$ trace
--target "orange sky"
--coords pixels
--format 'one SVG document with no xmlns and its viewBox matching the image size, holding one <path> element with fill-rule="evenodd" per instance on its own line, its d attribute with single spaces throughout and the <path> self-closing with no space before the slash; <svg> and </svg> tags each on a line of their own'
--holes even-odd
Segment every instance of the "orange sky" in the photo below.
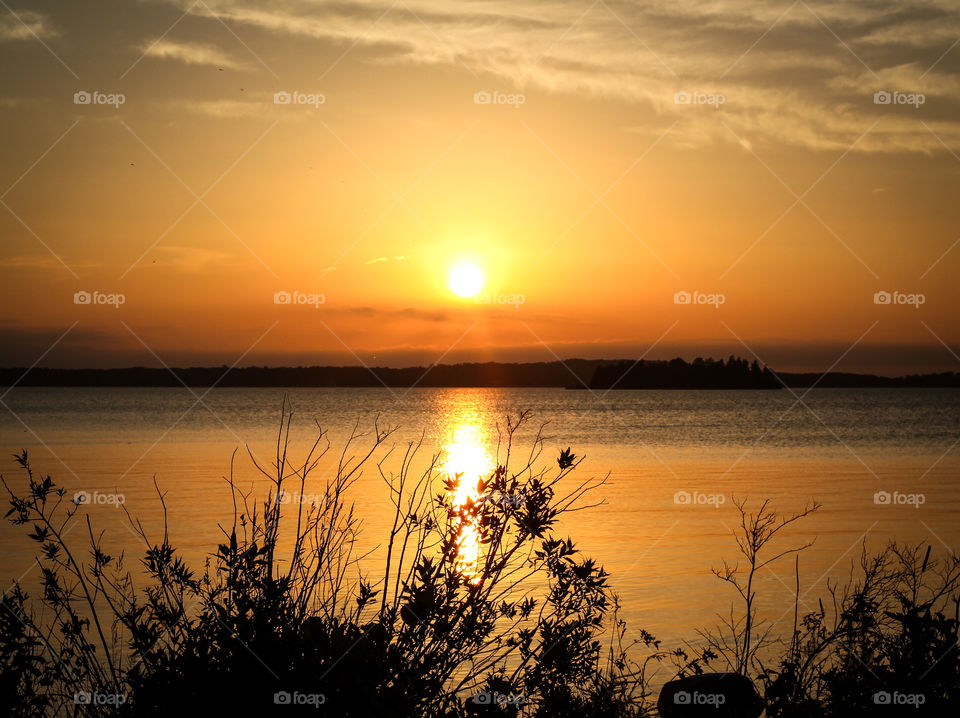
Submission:
<svg viewBox="0 0 960 718">
<path fill-rule="evenodd" d="M 958 370 L 959 157 L 960 15 L 947 1 L 862 8 L 859 3 L 683 3 L 451 2 L 256 3 L 248 0 L 198 3 L 152 0 L 118 10 L 112 3 L 48 2 L 0 9 L 0 154 L 0 286 L 3 365 L 85 366 L 283 363 L 407 364 L 467 360 L 739 354 L 791 368 L 867 370 L 884 372 Z M 455 296 L 446 284 L 451 266 L 466 259 L 484 270 L 486 302 Z M 316 306 L 275 304 L 277 291 L 323 296 Z M 74 303 L 77 291 L 122 296 L 123 305 Z M 722 304 L 676 304 L 676 292 L 721 297 Z M 289 104 L 276 104 L 277 92 L 297 93 Z M 891 304 L 874 303 L 877 291 L 890 292 Z M 876 104 L 877 91 L 890 92 L 891 104 Z M 76 92 L 90 92 L 90 104 L 76 104 Z"/>
</svg>

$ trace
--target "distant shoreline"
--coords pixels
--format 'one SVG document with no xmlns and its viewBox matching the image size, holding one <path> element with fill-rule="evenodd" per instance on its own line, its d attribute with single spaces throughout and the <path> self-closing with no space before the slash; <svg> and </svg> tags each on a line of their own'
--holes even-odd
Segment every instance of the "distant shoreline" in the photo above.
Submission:
<svg viewBox="0 0 960 718">
<path fill-rule="evenodd" d="M 344 366 L 282 367 L 194 367 L 173 369 L 142 367 L 104 369 L 0 368 L 0 387 L 180 387 L 365 388 L 555 388 L 600 390 L 617 389 L 663 390 L 668 389 L 758 389 L 809 388 L 960 388 L 960 373 L 953 372 L 887 377 L 869 374 L 831 372 L 826 374 L 779 372 L 732 357 L 727 362 L 699 359 L 689 363 L 679 359 L 668 361 L 601 360 L 570 359 L 562 362 L 514 363 L 487 362 L 400 368 Z"/>
</svg>

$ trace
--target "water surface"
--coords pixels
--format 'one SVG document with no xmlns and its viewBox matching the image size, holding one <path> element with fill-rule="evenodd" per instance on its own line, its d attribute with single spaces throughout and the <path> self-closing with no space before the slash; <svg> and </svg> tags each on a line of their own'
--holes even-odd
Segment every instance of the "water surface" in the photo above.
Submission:
<svg viewBox="0 0 960 718">
<path fill-rule="evenodd" d="M 607 566 L 631 623 L 670 641 L 693 637 L 693 630 L 715 622 L 715 613 L 726 611 L 732 597 L 709 568 L 737 557 L 730 533 L 738 521 L 732 498 L 770 499 L 785 511 L 798 510 L 810 499 L 821 501 L 824 508 L 794 528 L 781 544 L 815 542 L 800 558 L 801 610 L 813 609 L 827 579 L 845 573 L 864 539 L 877 549 L 890 539 L 931 542 L 936 550 L 953 551 L 960 542 L 957 442 L 960 432 L 960 390 L 813 390 L 807 394 L 782 391 L 627 391 L 600 393 L 546 389 L 255 389 L 14 388 L 4 399 L 11 409 L 0 415 L 0 450 L 6 455 L 27 448 L 38 471 L 51 474 L 72 492 L 123 496 L 126 508 L 160 536 L 160 511 L 153 481 L 166 493 L 172 539 L 198 564 L 221 537 L 217 525 L 233 515 L 225 480 L 236 448 L 236 480 L 250 484 L 257 476 L 247 451 L 267 466 L 273 460 L 282 399 L 287 395 L 295 411 L 292 452 L 306 452 L 321 424 L 333 447 L 317 472 L 317 486 L 333 469 L 344 440 L 356 429 L 397 427 L 388 444 L 397 447 L 384 463 L 386 472 L 399 468 L 399 456 L 409 441 L 423 441 L 417 464 L 422 469 L 436 455 L 441 471 L 486 473 L 496 462 L 506 416 L 530 409 L 532 418 L 517 438 L 526 449 L 536 429 L 546 421 L 544 463 L 553 464 L 560 449 L 569 446 L 585 460 L 574 476 L 607 478 L 588 500 L 602 505 L 572 515 L 557 529 Z M 353 489 L 365 524 L 360 541 L 372 571 L 379 565 L 384 532 L 392 516 L 385 483 L 372 464 Z M 771 566 L 760 584 L 760 605 L 772 620 L 792 620 L 793 562 Z M 5 577 L 31 579 L 33 543 L 4 526 L 1 568 Z M 122 522 L 122 512 L 108 502 L 86 507 L 95 524 L 107 529 L 108 541 L 134 555 L 143 548 Z M 11 459 L 1 466 L 7 480 L 22 481 Z"/>
</svg>

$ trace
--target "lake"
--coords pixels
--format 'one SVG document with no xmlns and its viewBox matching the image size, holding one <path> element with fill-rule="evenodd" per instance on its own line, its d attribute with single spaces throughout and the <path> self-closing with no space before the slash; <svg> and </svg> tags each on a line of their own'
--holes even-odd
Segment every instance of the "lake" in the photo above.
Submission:
<svg viewBox="0 0 960 718">
<path fill-rule="evenodd" d="M 517 436 L 520 447 L 528 447 L 539 424 L 547 422 L 543 465 L 555 467 L 559 450 L 568 447 L 585 460 L 570 478 L 607 478 L 585 501 L 602 505 L 572 514 L 556 529 L 606 566 L 631 626 L 652 631 L 669 647 L 696 638 L 695 629 L 712 626 L 733 598 L 730 590 L 710 573 L 711 566 L 738 559 L 731 532 L 738 520 L 733 497 L 770 501 L 787 513 L 816 498 L 824 506 L 792 527 L 778 546 L 815 542 L 800 555 L 801 612 L 814 609 L 827 580 L 845 575 L 864 541 L 878 549 L 890 540 L 932 543 L 934 551 L 951 552 L 960 544 L 960 465 L 956 449 L 960 428 L 960 390 L 813 390 L 807 394 L 782 391 L 615 391 L 607 394 L 549 389 L 211 389 L 17 388 L 3 397 L 10 410 L 0 416 L 0 448 L 5 457 L 26 448 L 38 473 L 50 474 L 70 492 L 85 491 L 95 500 L 82 509 L 106 535 L 106 544 L 134 556 L 144 548 L 125 525 L 114 495 L 159 539 L 161 513 L 153 481 L 166 493 L 171 539 L 197 567 L 222 537 L 216 524 L 233 515 L 225 478 L 236 448 L 235 475 L 240 485 L 250 485 L 256 475 L 246 448 L 266 466 L 272 461 L 283 398 L 287 395 L 296 413 L 291 440 L 294 457 L 306 451 L 317 434 L 316 419 L 333 444 L 313 481 L 329 474 L 351 430 L 372 431 L 375 421 L 398 428 L 388 443 L 398 448 L 383 463 L 384 471 L 396 470 L 407 441 L 424 439 L 416 466 L 425 467 L 436 453 L 443 468 L 480 473 L 495 465 L 498 431 L 506 416 L 530 409 L 533 418 Z M 353 489 L 364 524 L 358 547 L 371 552 L 366 565 L 378 566 L 391 507 L 385 483 L 372 463 Z M 761 612 L 788 631 L 793 617 L 794 563 L 789 558 L 765 570 L 758 590 Z M 36 545 L 6 524 L 0 531 L 4 548 L 0 561 L 5 584 L 20 576 L 29 587 L 37 573 L 32 557 Z M 2 460 L 3 475 L 16 487 L 24 482 L 11 458 Z M 74 520 L 69 538 L 83 542 L 87 526 Z"/>
</svg>

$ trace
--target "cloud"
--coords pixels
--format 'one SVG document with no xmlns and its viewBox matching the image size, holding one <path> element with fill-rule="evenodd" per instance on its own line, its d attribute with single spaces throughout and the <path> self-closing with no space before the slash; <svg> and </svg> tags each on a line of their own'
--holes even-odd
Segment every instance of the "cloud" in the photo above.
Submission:
<svg viewBox="0 0 960 718">
<path fill-rule="evenodd" d="M 52 255 L 21 255 L 8 257 L 0 259 L 0 268 L 9 269 L 34 269 L 63 271 L 64 263 Z M 81 262 L 71 261 L 69 265 L 72 270 L 79 271 L 92 269 L 98 266 L 92 262 Z"/>
<path fill-rule="evenodd" d="M 337 308 L 330 308 L 327 313 L 360 316 L 367 318 L 382 320 L 393 320 L 402 318 L 430 322 L 449 322 L 453 316 L 449 311 L 441 309 L 433 310 L 426 310 L 412 307 L 390 308 L 354 305 Z"/>
<path fill-rule="evenodd" d="M 158 100 L 153 103 L 160 111 L 189 114 L 218 120 L 223 119 L 245 119 L 250 118 L 304 123 L 308 123 L 312 120 L 309 112 L 290 112 L 288 107 L 274 102 L 272 93 L 258 92 L 243 93 L 247 100 L 224 99 L 176 99 Z"/>
<path fill-rule="evenodd" d="M 398 256 L 390 257 L 382 256 L 371 259 L 365 262 L 366 265 L 370 265 L 378 263 L 393 261 L 401 261 L 406 260 L 411 258 L 411 255 L 400 255 Z"/>
<path fill-rule="evenodd" d="M 877 119 L 884 119 L 877 131 L 856 145 L 856 152 L 933 152 L 943 147 L 916 118 L 874 105 L 872 97 L 882 81 L 896 79 L 903 87 L 926 86 L 925 94 L 941 101 L 938 136 L 949 145 L 960 141 L 960 122 L 956 111 L 958 74 L 949 56 L 927 72 L 960 34 L 960 14 L 951 0 L 917 0 L 907 5 L 893 0 L 879 0 L 867 6 L 852 0 L 785 6 L 729 0 L 684 1 L 654 0 L 640 4 L 606 0 L 585 10 L 582 3 L 565 0 L 467 0 L 454 6 L 441 0 L 411 0 L 399 6 L 387 0 L 367 0 L 329 4 L 292 0 L 268 6 L 253 0 L 223 0 L 196 5 L 180 0 L 176 4 L 198 16 L 210 17 L 211 11 L 225 21 L 278 36 L 310 38 L 335 44 L 368 62 L 448 66 L 464 72 L 472 94 L 495 77 L 503 90 L 539 91 L 591 99 L 612 99 L 637 105 L 637 121 L 657 136 L 678 119 L 683 123 L 669 140 L 679 146 L 695 147 L 732 139 L 717 118 L 747 134 L 742 138 L 752 146 L 784 144 L 822 150 L 847 150 Z M 674 95 L 681 91 L 721 92 L 728 100 L 719 113 L 674 103 Z"/>
<path fill-rule="evenodd" d="M 164 107 L 178 112 L 182 111 L 192 114 L 217 119 L 267 117 L 276 112 L 274 105 L 261 101 L 250 100 L 246 101 L 222 99 L 216 100 L 176 100 L 163 103 Z"/>
<path fill-rule="evenodd" d="M 145 44 L 139 48 L 145 56 L 161 59 L 170 59 L 193 65 L 200 65 L 231 69 L 243 69 L 243 64 L 236 61 L 217 47 L 212 45 L 197 43 L 180 42 L 164 38 L 152 44 Z"/>
<path fill-rule="evenodd" d="M 237 264 L 237 257 L 232 254 L 198 247 L 176 246 L 158 246 L 156 250 L 157 259 L 155 260 L 159 266 L 169 267 L 184 273 L 198 273 Z"/>
<path fill-rule="evenodd" d="M 11 10 L 0 17 L 0 41 L 30 40 L 35 38 L 48 39 L 55 37 L 59 34 L 49 23 L 48 17 L 32 11 L 21 11 L 15 14 Z"/>
</svg>

